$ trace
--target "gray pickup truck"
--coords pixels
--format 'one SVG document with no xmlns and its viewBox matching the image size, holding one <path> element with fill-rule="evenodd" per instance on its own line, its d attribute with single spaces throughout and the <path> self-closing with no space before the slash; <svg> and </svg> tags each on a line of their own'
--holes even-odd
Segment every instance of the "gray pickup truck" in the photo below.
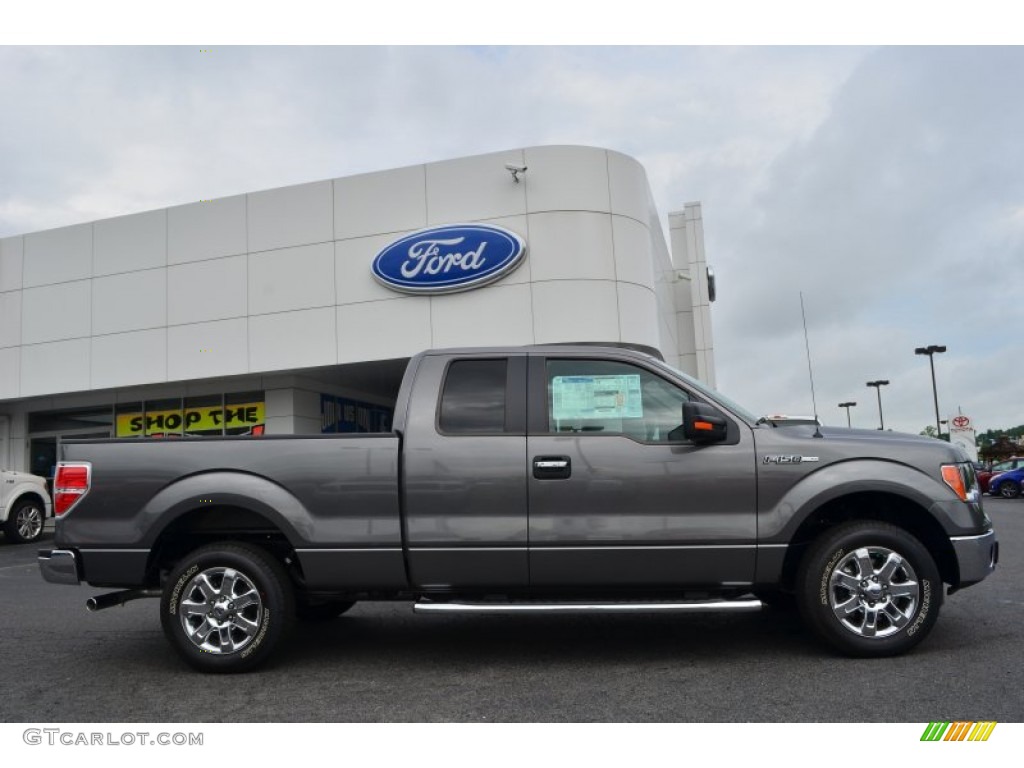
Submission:
<svg viewBox="0 0 1024 768">
<path fill-rule="evenodd" d="M 617 347 L 540 346 L 430 351 L 411 358 L 394 406 L 394 431 L 382 434 L 64 441 L 55 484 L 56 549 L 40 551 L 40 568 L 47 581 L 120 589 L 88 600 L 94 610 L 141 597 L 159 597 L 162 626 L 170 642 L 189 664 L 206 671 L 238 671 L 259 665 L 282 643 L 295 619 L 331 619 L 361 600 L 410 600 L 416 613 L 758 611 L 764 603 L 795 604 L 810 629 L 841 653 L 880 657 L 906 651 L 925 638 L 936 621 L 943 596 L 978 582 L 994 571 L 999 549 L 971 464 L 958 448 L 931 438 L 761 419 L 651 356 Z"/>
</svg>

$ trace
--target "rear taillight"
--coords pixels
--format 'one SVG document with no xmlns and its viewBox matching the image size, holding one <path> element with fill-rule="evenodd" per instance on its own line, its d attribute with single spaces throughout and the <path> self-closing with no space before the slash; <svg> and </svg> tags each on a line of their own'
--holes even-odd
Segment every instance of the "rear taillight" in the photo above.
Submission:
<svg viewBox="0 0 1024 768">
<path fill-rule="evenodd" d="M 68 512 L 86 493 L 89 489 L 91 478 L 91 464 L 86 462 L 78 463 L 66 463 L 62 462 L 58 464 L 54 484 L 54 512 L 57 517 L 61 516 Z"/>
</svg>

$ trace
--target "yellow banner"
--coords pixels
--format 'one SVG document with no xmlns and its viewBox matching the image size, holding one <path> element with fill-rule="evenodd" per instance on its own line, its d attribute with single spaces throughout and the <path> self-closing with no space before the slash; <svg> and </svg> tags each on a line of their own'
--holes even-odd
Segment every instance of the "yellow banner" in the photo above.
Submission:
<svg viewBox="0 0 1024 768">
<path fill-rule="evenodd" d="M 209 406 L 179 410 L 146 411 L 145 416 L 139 412 L 118 414 L 116 421 L 116 437 L 148 436 L 189 433 L 213 430 L 253 427 L 264 423 L 265 406 L 263 402 L 255 402 L 220 406 Z"/>
</svg>

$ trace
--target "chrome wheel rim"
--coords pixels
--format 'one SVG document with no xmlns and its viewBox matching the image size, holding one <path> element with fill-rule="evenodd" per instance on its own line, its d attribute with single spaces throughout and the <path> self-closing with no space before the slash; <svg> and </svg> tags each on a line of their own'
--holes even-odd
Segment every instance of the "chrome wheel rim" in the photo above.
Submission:
<svg viewBox="0 0 1024 768">
<path fill-rule="evenodd" d="M 190 580 L 183 591 L 180 606 L 181 624 L 187 638 L 202 651 L 218 655 L 224 655 L 238 652 L 250 644 L 256 636 L 262 621 L 264 609 L 261 597 L 253 582 L 242 572 L 228 567 L 216 567 L 201 571 Z"/>
<path fill-rule="evenodd" d="M 19 510 L 16 517 L 15 526 L 19 536 L 23 539 L 30 540 L 36 538 L 40 533 L 43 527 L 43 522 L 42 513 L 40 509 L 34 506 L 27 506 Z"/>
<path fill-rule="evenodd" d="M 914 617 L 920 598 L 920 586 L 914 569 L 898 552 L 881 546 L 861 547 L 843 557 L 835 567 L 829 579 L 829 597 L 831 610 L 844 628 L 860 637 L 881 638 L 893 635 L 908 625 Z"/>
</svg>

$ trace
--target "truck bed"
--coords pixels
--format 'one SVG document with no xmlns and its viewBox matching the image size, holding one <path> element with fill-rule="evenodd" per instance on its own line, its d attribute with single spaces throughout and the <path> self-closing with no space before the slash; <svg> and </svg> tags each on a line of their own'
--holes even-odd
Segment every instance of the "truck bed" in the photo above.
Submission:
<svg viewBox="0 0 1024 768">
<path fill-rule="evenodd" d="M 346 582 L 385 582 L 393 587 L 403 583 L 398 473 L 399 437 L 393 434 L 347 435 L 67 441 L 62 444 L 62 461 L 88 460 L 92 465 L 93 486 L 57 529 L 57 547 L 73 540 L 94 583 L 142 585 L 154 542 L 173 525 L 213 533 L 223 529 L 259 531 L 260 519 L 281 531 L 297 554 L 311 585 L 325 581 L 336 588 L 339 574 L 331 574 L 324 553 L 355 549 L 354 557 L 346 558 Z M 231 512 L 244 495 L 251 511 L 253 495 L 260 501 L 260 511 L 241 518 Z"/>
</svg>

